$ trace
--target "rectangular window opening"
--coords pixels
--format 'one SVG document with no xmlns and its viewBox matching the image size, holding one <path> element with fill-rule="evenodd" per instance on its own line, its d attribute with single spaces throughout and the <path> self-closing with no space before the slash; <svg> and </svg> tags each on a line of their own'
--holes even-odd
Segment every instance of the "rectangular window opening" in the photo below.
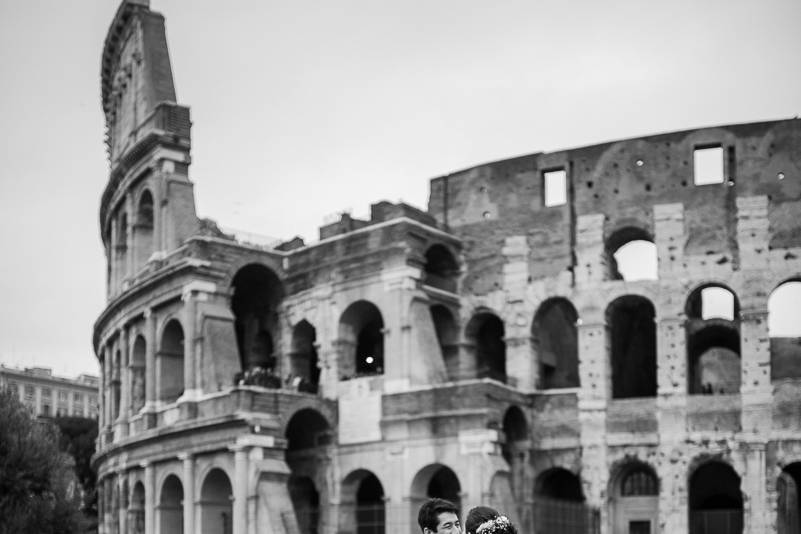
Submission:
<svg viewBox="0 0 801 534">
<path fill-rule="evenodd" d="M 557 169 L 543 172 L 544 204 L 547 207 L 557 206 L 565 204 L 567 200 L 567 194 L 566 171 L 563 169 Z"/>
<path fill-rule="evenodd" d="M 694 185 L 700 185 L 719 184 L 724 182 L 724 155 L 722 146 L 697 147 L 693 152 L 694 166 Z"/>
</svg>

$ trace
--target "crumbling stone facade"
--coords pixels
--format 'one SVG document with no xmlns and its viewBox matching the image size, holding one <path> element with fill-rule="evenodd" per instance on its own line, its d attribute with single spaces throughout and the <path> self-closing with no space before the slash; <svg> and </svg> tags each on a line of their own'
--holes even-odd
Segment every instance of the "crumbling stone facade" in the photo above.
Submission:
<svg viewBox="0 0 801 534">
<path fill-rule="evenodd" d="M 101 533 L 407 533 L 417 531 L 413 519 L 419 502 L 431 495 L 453 499 L 464 509 L 481 503 L 498 506 L 521 525 L 521 532 L 677 533 L 688 532 L 798 532 L 801 471 L 801 346 L 796 338 L 768 335 L 768 300 L 787 283 L 801 279 L 801 123 L 798 119 L 684 131 L 499 161 L 432 179 L 428 211 L 383 201 L 372 205 L 369 221 L 344 217 L 320 229 L 320 242 L 306 245 L 299 238 L 270 248 L 243 243 L 196 216 L 190 171 L 190 110 L 176 103 L 162 16 L 150 10 L 148 0 L 125 0 L 113 20 L 103 51 L 102 92 L 108 130 L 110 178 L 101 200 L 100 225 L 108 260 L 108 302 L 94 328 L 94 346 L 102 368 L 98 465 Z M 654 257 L 655 272 L 638 276 L 625 272 L 620 251 L 635 242 Z M 710 313 L 709 290 L 723 296 L 724 311 Z M 700 160 L 711 157 L 718 170 L 701 169 Z"/>
</svg>

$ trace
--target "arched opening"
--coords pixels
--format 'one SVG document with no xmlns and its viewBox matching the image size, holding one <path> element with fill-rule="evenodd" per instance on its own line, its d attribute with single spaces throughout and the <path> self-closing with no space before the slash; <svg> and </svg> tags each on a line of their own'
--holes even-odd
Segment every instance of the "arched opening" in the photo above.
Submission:
<svg viewBox="0 0 801 534">
<path fill-rule="evenodd" d="M 452 379 L 458 378 L 459 368 L 458 355 L 459 357 L 458 342 L 458 327 L 451 311 L 444 305 L 437 304 L 430 307 L 430 311 L 435 330 L 436 335 L 448 376 Z"/>
<path fill-rule="evenodd" d="M 342 500 L 340 522 L 340 531 L 351 532 L 358 534 L 385 534 L 386 522 L 385 498 L 382 484 L 376 476 L 369 471 L 360 469 L 349 474 L 343 481 L 341 494 Z"/>
<path fill-rule="evenodd" d="M 153 196 L 149 190 L 145 189 L 141 194 L 137 211 L 137 217 L 136 224 L 140 227 L 145 227 L 152 228 L 154 224 Z"/>
<path fill-rule="evenodd" d="M 801 281 L 789 281 L 781 284 L 772 292 L 768 300 L 768 329 L 770 342 L 771 360 L 771 378 L 775 380 L 789 378 L 801 378 L 801 321 L 797 318 L 801 317 Z"/>
<path fill-rule="evenodd" d="M 730 465 L 717 461 L 710 461 L 696 469 L 690 478 L 689 491 L 690 519 L 690 534 L 741 534 L 743 530 L 743 499 L 740 487 L 740 478 Z"/>
<path fill-rule="evenodd" d="M 298 525 L 302 534 L 316 534 L 320 529 L 320 491 L 326 488 L 315 486 L 314 481 L 326 481 L 326 467 L 329 453 L 323 447 L 332 443 L 331 429 L 327 420 L 318 412 L 309 408 L 298 410 L 290 419 L 286 427 L 285 436 L 287 441 L 286 462 L 292 474 L 289 480 L 288 487 Z"/>
<path fill-rule="evenodd" d="M 131 409 L 134 414 L 138 413 L 144 406 L 146 399 L 146 343 L 143 335 L 138 335 L 134 342 L 131 357 Z"/>
<path fill-rule="evenodd" d="M 457 283 L 459 272 L 459 265 L 450 250 L 442 244 L 435 244 L 428 249 L 425 254 L 426 262 L 424 268 L 424 284 L 435 288 L 455 293 L 457 289 Z"/>
<path fill-rule="evenodd" d="M 608 279 L 629 281 L 642 280 L 658 280 L 658 259 L 657 250 L 652 238 L 645 230 L 635 227 L 624 227 L 615 232 L 606 240 L 606 252 L 608 275 Z"/>
<path fill-rule="evenodd" d="M 500 318 L 489 312 L 479 312 L 473 316 L 467 324 L 465 336 L 474 355 L 476 378 L 491 378 L 505 383 L 507 378 L 506 373 L 506 349 L 504 325 Z"/>
<path fill-rule="evenodd" d="M 544 389 L 573 387 L 580 386 L 578 367 L 578 336 L 577 327 L 578 315 L 575 309 L 568 300 L 561 298 L 554 298 L 546 301 L 541 305 L 535 315 L 532 327 L 532 344 L 540 368 L 540 388 Z"/>
<path fill-rule="evenodd" d="M 318 412 L 310 408 L 304 408 L 295 413 L 289 421 L 286 428 L 287 450 L 287 457 L 290 458 L 290 454 L 294 452 L 330 444 L 332 439 L 330 432 L 330 426 L 326 419 Z"/>
<path fill-rule="evenodd" d="M 571 534 L 579 534 L 587 532 L 595 532 L 598 524 L 598 516 L 597 511 L 590 509 L 585 503 L 585 499 L 579 477 L 564 468 L 551 468 L 542 473 L 535 482 L 533 511 L 532 515 L 536 527 L 534 532 L 563 532 Z"/>
<path fill-rule="evenodd" d="M 293 508 L 298 524 L 300 534 L 317 534 L 319 531 L 320 509 L 320 497 L 311 477 L 291 475 L 288 481 L 288 489 Z"/>
<path fill-rule="evenodd" d="M 160 347 L 156 360 L 157 370 L 158 398 L 164 402 L 172 402 L 178 399 L 184 390 L 184 334 L 181 325 L 177 319 L 172 319 L 166 325 L 162 334 Z"/>
<path fill-rule="evenodd" d="M 627 295 L 614 300 L 607 309 L 606 315 L 611 355 L 612 387 L 612 396 L 616 399 L 656 396 L 657 388 L 657 368 L 655 311 L 651 302 L 647 299 L 639 296 Z"/>
<path fill-rule="evenodd" d="M 350 304 L 341 317 L 339 325 L 340 369 L 340 379 L 346 379 L 355 376 L 362 376 L 383 374 L 384 364 L 384 324 L 382 316 L 378 308 L 370 302 L 363 300 Z"/>
<path fill-rule="evenodd" d="M 112 409 L 112 420 L 116 420 L 120 417 L 121 394 L 121 386 L 120 382 L 121 368 L 121 354 L 119 350 L 114 353 L 113 366 L 111 376 Z"/>
<path fill-rule="evenodd" d="M 128 510 L 128 523 L 131 529 L 131 534 L 144 534 L 145 520 L 145 497 L 144 486 L 142 482 L 138 482 L 134 485 L 130 502 L 130 506 Z"/>
<path fill-rule="evenodd" d="M 232 279 L 233 292 L 231 308 L 235 318 L 235 330 L 241 366 L 245 373 L 257 369 L 275 375 L 276 359 L 274 352 L 276 345 L 275 340 L 278 333 L 278 308 L 284 296 L 283 286 L 275 273 L 264 265 L 250 264 L 241 268 Z"/>
<path fill-rule="evenodd" d="M 740 387 L 740 354 L 739 303 L 735 294 L 726 287 L 716 284 L 705 284 L 692 291 L 687 299 L 686 310 L 687 320 L 685 324 L 688 372 L 688 391 L 692 394 L 726 394 L 738 392 Z"/>
<path fill-rule="evenodd" d="M 457 476 L 450 468 L 441 464 L 431 464 L 418 471 L 412 482 L 411 492 L 412 504 L 412 510 L 416 513 L 420 506 L 426 499 L 435 497 L 445 499 L 455 504 L 457 508 L 461 508 L 461 486 Z"/>
<path fill-rule="evenodd" d="M 222 469 L 216 468 L 210 471 L 203 482 L 201 489 L 200 506 L 201 534 L 232 534 L 232 505 L 233 497 L 230 479 Z"/>
<path fill-rule="evenodd" d="M 179 533 L 183 532 L 183 505 L 184 493 L 181 481 L 174 475 L 170 475 L 163 481 L 160 497 L 159 504 L 157 508 L 157 520 L 161 533 L 167 533 L 175 532 Z"/>
<path fill-rule="evenodd" d="M 525 416 L 520 408 L 516 406 L 512 406 L 507 409 L 503 419 L 502 425 L 504 437 L 504 442 L 502 448 L 502 453 L 507 462 L 511 464 L 520 460 L 519 456 L 526 448 L 525 443 L 529 440 L 528 431 L 528 425 Z"/>
<path fill-rule="evenodd" d="M 637 462 L 632 462 L 624 467 L 616 478 L 611 493 L 612 516 L 615 532 L 656 534 L 658 522 L 659 481 L 654 471 L 648 465 Z"/>
<path fill-rule="evenodd" d="M 799 499 L 799 490 L 801 482 L 801 462 L 795 462 L 784 467 L 778 478 L 776 487 L 777 493 L 777 534 L 798 534 L 801 530 L 801 499 Z"/>
<path fill-rule="evenodd" d="M 292 337 L 292 348 L 289 359 L 290 369 L 285 381 L 291 389 L 312 393 L 317 393 L 319 384 L 320 372 L 316 342 L 316 330 L 308 321 L 302 320 L 293 328 Z"/>
<path fill-rule="evenodd" d="M 153 236 L 154 230 L 154 206 L 153 197 L 150 191 L 145 189 L 140 196 L 136 214 L 136 218 L 133 230 L 134 256 L 135 270 L 139 270 L 147 261 L 153 252 L 154 248 Z"/>
</svg>

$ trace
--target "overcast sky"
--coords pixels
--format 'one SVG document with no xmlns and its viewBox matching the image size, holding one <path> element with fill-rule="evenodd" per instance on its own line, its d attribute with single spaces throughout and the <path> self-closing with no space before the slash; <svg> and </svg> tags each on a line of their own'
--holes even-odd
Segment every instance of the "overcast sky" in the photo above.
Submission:
<svg viewBox="0 0 801 534">
<path fill-rule="evenodd" d="M 336 1 L 151 0 L 151 8 L 164 13 L 179 103 L 191 106 L 193 121 L 192 177 L 199 215 L 216 219 L 221 225 L 285 239 L 298 234 L 313 240 L 323 219 L 344 209 L 363 216 L 372 201 L 401 199 L 425 208 L 429 178 L 490 160 L 687 128 L 793 117 L 801 113 L 801 72 L 799 68 L 801 4 L 798 0 L 649 2 L 635 1 L 340 0 Z M 46 365 L 67 376 L 98 368 L 91 347 L 92 324 L 104 305 L 104 258 L 98 228 L 98 201 L 108 175 L 100 101 L 99 70 L 103 40 L 118 3 L 109 0 L 0 0 L 0 245 L 3 251 L 0 284 L 0 362 L 16 365 Z"/>
</svg>

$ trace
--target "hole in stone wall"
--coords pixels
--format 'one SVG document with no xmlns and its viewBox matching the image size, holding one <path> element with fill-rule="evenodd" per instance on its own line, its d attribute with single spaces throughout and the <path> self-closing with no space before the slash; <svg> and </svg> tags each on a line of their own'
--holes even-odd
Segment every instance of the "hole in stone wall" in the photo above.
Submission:
<svg viewBox="0 0 801 534">
<path fill-rule="evenodd" d="M 506 382 L 506 345 L 504 339 L 504 325 L 500 318 L 490 312 L 479 312 L 467 324 L 465 336 L 472 345 L 475 357 L 475 378 L 491 378 L 502 382 Z"/>
<path fill-rule="evenodd" d="M 340 357 L 340 379 L 346 379 L 354 376 L 383 374 L 384 353 L 383 332 L 384 325 L 382 316 L 378 308 L 370 302 L 361 300 L 352 304 L 343 312 L 339 326 L 339 342 L 341 346 Z"/>
<path fill-rule="evenodd" d="M 607 307 L 606 318 L 610 338 L 612 381 L 612 398 L 652 397 L 656 395 L 657 384 L 656 375 L 656 335 L 655 310 L 652 303 L 646 298 L 629 294 L 615 300 Z"/>
<path fill-rule="evenodd" d="M 578 318 L 576 310 L 568 300 L 560 298 L 547 300 L 541 305 L 536 314 L 532 326 L 532 344 L 540 369 L 540 388 L 545 389 L 571 387 L 579 387 L 578 360 L 578 345 L 577 324 Z"/>
<path fill-rule="evenodd" d="M 608 272 L 609 279 L 630 281 L 641 280 L 658 280 L 658 269 L 657 250 L 649 235 L 642 229 L 634 227 L 626 227 L 615 232 L 608 238 L 606 243 Z"/>
<path fill-rule="evenodd" d="M 771 360 L 771 379 L 790 378 L 801 378 L 801 320 L 801 281 L 790 281 L 779 285 L 771 294 L 768 300 L 768 330 L 770 342 Z"/>
<path fill-rule="evenodd" d="M 458 356 L 459 352 L 458 337 L 458 328 L 453 315 L 449 309 L 443 305 L 439 304 L 430 307 L 430 311 L 434 327 L 438 342 L 449 378 L 455 379 L 458 375 Z"/>
<path fill-rule="evenodd" d="M 689 294 L 685 308 L 687 319 L 685 326 L 687 352 L 688 380 L 688 391 L 692 394 L 725 394 L 738 392 L 740 387 L 740 354 L 739 303 L 735 294 L 723 285 L 709 284 L 697 288 Z"/>
<path fill-rule="evenodd" d="M 718 184 L 724 182 L 724 159 L 723 148 L 719 146 L 696 148 L 693 153 L 694 170 L 693 175 L 695 185 L 701 185 Z"/>
<path fill-rule="evenodd" d="M 302 319 L 292 330 L 292 351 L 289 356 L 289 363 L 290 369 L 286 379 L 287 387 L 303 392 L 316 393 L 319 385 L 320 372 L 317 348 L 315 344 L 316 340 L 316 330 L 308 321 Z"/>
<path fill-rule="evenodd" d="M 266 266 L 259 264 L 250 264 L 240 269 L 234 277 L 232 284 L 234 290 L 230 305 L 235 318 L 235 330 L 242 371 L 257 368 L 274 370 L 275 360 L 273 353 L 275 345 L 274 341 L 278 328 L 277 308 L 283 297 L 283 286 L 275 273 Z"/>
<path fill-rule="evenodd" d="M 711 461 L 698 468 L 691 477 L 689 486 L 690 534 L 701 534 L 709 532 L 743 533 L 743 500 L 740 484 L 740 478 L 734 470 L 728 465 L 718 461 Z"/>
<path fill-rule="evenodd" d="M 435 244 L 428 249 L 425 254 L 426 262 L 424 268 L 424 284 L 433 287 L 451 292 L 456 292 L 457 280 L 459 272 L 459 266 L 454 256 L 446 246 L 439 244 Z"/>
<path fill-rule="evenodd" d="M 567 199 L 567 186 L 566 171 L 563 169 L 549 171 L 543 172 L 544 206 L 549 207 L 556 206 L 565 204 Z"/>
</svg>

